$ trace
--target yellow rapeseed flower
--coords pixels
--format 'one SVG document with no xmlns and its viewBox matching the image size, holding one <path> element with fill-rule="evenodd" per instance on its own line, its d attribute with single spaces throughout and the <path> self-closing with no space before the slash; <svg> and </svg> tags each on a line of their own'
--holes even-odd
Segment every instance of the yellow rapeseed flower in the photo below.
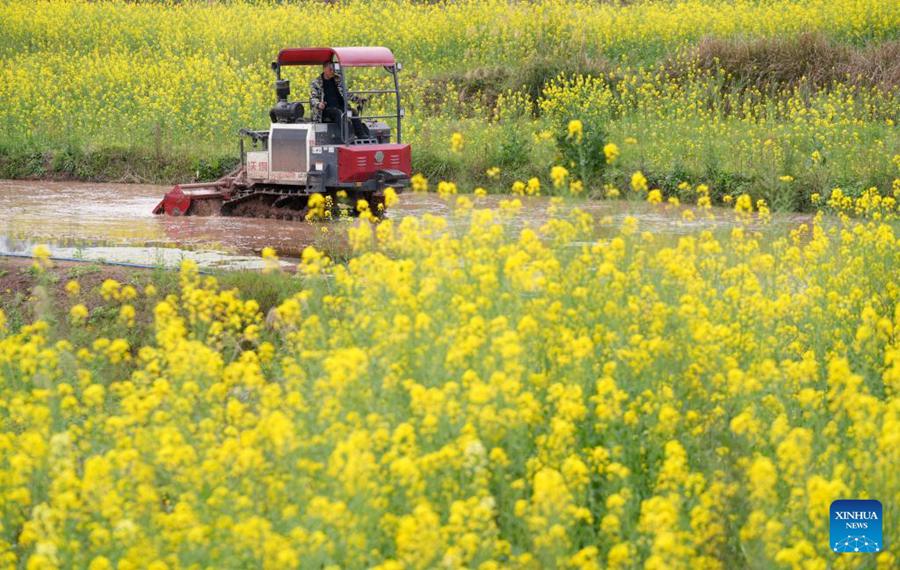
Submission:
<svg viewBox="0 0 900 570">
<path fill-rule="evenodd" d="M 641 171 L 637 171 L 632 175 L 630 184 L 633 191 L 638 192 L 646 192 L 648 189 L 648 185 L 647 180 Z"/>
<path fill-rule="evenodd" d="M 274 248 L 266 246 L 262 249 L 261 256 L 264 262 L 263 273 L 270 273 L 274 271 L 279 271 L 281 266 L 280 265 L 279 258 Z"/>
<path fill-rule="evenodd" d="M 417 173 L 410 178 L 411 187 L 414 192 L 427 192 L 428 188 L 428 181 L 421 173 Z"/>
<path fill-rule="evenodd" d="M 71 280 L 66 283 L 65 288 L 66 293 L 70 296 L 79 296 L 81 289 L 79 282 L 75 280 Z"/>
<path fill-rule="evenodd" d="M 83 324 L 87 319 L 89 315 L 87 307 L 83 304 L 76 304 L 70 308 L 69 315 L 70 322 L 75 325 Z"/>
<path fill-rule="evenodd" d="M 393 207 L 399 203 L 399 197 L 396 191 L 391 187 L 387 187 L 384 192 L 384 202 L 387 207 Z"/>
<path fill-rule="evenodd" d="M 605 157 L 607 163 L 612 164 L 620 155 L 620 150 L 618 146 L 614 143 L 609 142 L 605 145 L 603 149 Z"/>
<path fill-rule="evenodd" d="M 463 135 L 458 132 L 454 132 L 451 136 L 450 143 L 451 151 L 455 153 L 459 153 L 462 149 L 463 145 Z"/>
<path fill-rule="evenodd" d="M 562 166 L 556 165 L 551 168 L 550 176 L 554 187 L 558 189 L 563 187 L 567 178 L 569 173 L 567 169 Z"/>
<path fill-rule="evenodd" d="M 567 137 L 573 140 L 577 143 L 581 143 L 583 136 L 583 125 L 582 120 L 574 119 L 569 121 L 567 128 Z"/>
<path fill-rule="evenodd" d="M 52 266 L 52 262 L 50 258 L 51 253 L 48 247 L 43 244 L 38 244 L 33 247 L 32 252 L 32 256 L 34 260 L 33 267 L 37 270 L 42 271 Z"/>
</svg>

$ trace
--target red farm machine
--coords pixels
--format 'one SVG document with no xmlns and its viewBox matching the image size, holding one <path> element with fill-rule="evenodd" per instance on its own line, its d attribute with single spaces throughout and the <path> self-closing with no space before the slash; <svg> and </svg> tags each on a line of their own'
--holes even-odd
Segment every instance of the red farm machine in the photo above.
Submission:
<svg viewBox="0 0 900 570">
<path fill-rule="evenodd" d="M 277 101 L 270 111 L 271 124 L 267 130 L 241 129 L 240 134 L 240 166 L 229 174 L 213 182 L 175 185 L 154 209 L 153 214 L 246 216 L 301 220 L 306 218 L 310 196 L 321 194 L 335 215 L 342 206 L 351 215 L 358 215 L 357 202 L 364 198 L 374 213 L 384 206 L 384 190 L 390 186 L 399 192 L 410 186 L 411 152 L 409 144 L 402 144 L 401 122 L 404 114 L 401 106 L 398 73 L 401 67 L 389 49 L 382 47 L 338 47 L 334 48 L 283 48 L 271 65 L 276 77 L 275 88 Z M 310 112 L 305 115 L 302 102 L 289 102 L 290 82 L 282 77 L 282 67 L 302 65 L 328 67 L 343 78 L 340 82 L 343 108 L 328 109 L 329 114 L 317 113 L 312 100 Z M 348 90 L 347 68 L 381 68 L 390 76 L 381 82 L 382 88 Z M 386 95 L 393 99 L 395 111 L 389 114 L 362 116 L 369 95 Z M 394 133 L 385 121 L 395 122 Z"/>
</svg>

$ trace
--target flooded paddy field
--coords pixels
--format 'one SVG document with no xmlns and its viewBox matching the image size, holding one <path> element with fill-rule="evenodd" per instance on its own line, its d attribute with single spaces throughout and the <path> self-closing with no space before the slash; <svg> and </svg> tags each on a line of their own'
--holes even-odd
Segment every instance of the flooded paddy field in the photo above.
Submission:
<svg viewBox="0 0 900 570">
<path fill-rule="evenodd" d="M 174 217 L 153 215 L 151 211 L 170 187 L 151 185 L 19 180 L 2 180 L 0 186 L 0 253 L 27 255 L 35 243 L 47 243 L 54 257 L 157 266 L 177 266 L 184 257 L 194 259 L 203 267 L 231 269 L 255 269 L 263 266 L 258 253 L 265 247 L 273 247 L 288 264 L 309 244 L 326 249 L 340 247 L 346 228 L 359 221 L 349 220 L 316 223 L 254 218 L 226 217 Z M 561 208 L 580 208 L 593 216 L 602 234 L 602 226 L 615 229 L 627 215 L 637 217 L 640 229 L 658 234 L 679 235 L 704 229 L 725 230 L 733 224 L 733 217 L 726 209 L 714 210 L 714 218 L 698 212 L 695 220 L 687 222 L 682 219 L 683 207 L 622 200 L 567 200 Z M 451 213 L 454 199 L 446 200 L 433 193 L 405 193 L 400 196 L 400 203 L 388 211 L 387 218 L 398 220 L 406 216 L 445 215 Z M 509 222 L 517 227 L 537 227 L 549 217 L 550 197 L 521 197 L 522 206 Z M 493 208 L 511 195 L 474 198 L 476 207 Z M 792 225 L 808 221 L 809 215 L 776 216 L 775 225 Z M 463 223 L 465 218 L 448 216 L 448 220 Z"/>
</svg>

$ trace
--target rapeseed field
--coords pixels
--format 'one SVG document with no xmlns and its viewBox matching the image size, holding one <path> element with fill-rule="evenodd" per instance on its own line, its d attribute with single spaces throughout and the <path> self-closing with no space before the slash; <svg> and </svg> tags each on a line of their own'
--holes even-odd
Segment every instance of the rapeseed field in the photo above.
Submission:
<svg viewBox="0 0 900 570">
<path fill-rule="evenodd" d="M 0 312 L 0 556 L 5 566 L 35 568 L 710 568 L 856 568 L 859 558 L 830 553 L 827 510 L 832 499 L 851 497 L 880 499 L 888 522 L 896 518 L 900 468 L 900 248 L 893 197 L 852 200 L 837 191 L 822 201 L 823 211 L 787 233 L 773 231 L 747 196 L 737 198 L 732 212 L 696 206 L 686 218 L 716 217 L 726 225 L 668 238 L 642 228 L 636 218 L 596 218 L 555 198 L 540 227 L 515 225 L 518 197 L 487 210 L 473 197 L 445 195 L 455 205 L 450 215 L 359 223 L 349 229 L 349 260 L 338 262 L 314 247 L 305 249 L 296 275 L 277 275 L 296 291 L 268 310 L 185 261 L 176 285 L 168 291 L 108 279 L 91 292 L 72 279 L 53 303 L 48 249 L 34 249 L 35 318 L 11 329 Z M 868 561 L 881 569 L 897 566 L 890 547 Z M 896 525 L 885 525 L 885 544 L 900 540 Z"/>
<path fill-rule="evenodd" d="M 404 64 L 403 83 L 414 161 L 413 192 L 437 192 L 444 213 L 397 218 L 358 204 L 361 219 L 323 222 L 322 243 L 304 248 L 294 271 L 283 271 L 277 250 L 264 248 L 262 273 L 212 274 L 188 260 L 177 271 L 123 272 L 98 279 L 86 269 L 61 272 L 47 245 L 33 247 L 24 291 L 0 293 L 0 567 L 32 569 L 370 568 L 400 569 L 894 569 L 900 537 L 900 138 L 896 127 L 900 84 L 891 76 L 900 27 L 900 4 L 873 0 L 678 0 L 670 2 L 304 2 L 9 2 L 0 3 L 0 174 L 102 178 L 111 174 L 207 177 L 226 167 L 237 128 L 264 124 L 272 98 L 268 63 L 281 46 L 386 44 Z M 884 542 L 874 554 L 835 554 L 829 539 L 829 506 L 847 498 L 882 501 Z M 611 214 L 593 212 L 587 198 L 629 200 Z M 309 220 L 329 217 L 324 197 L 310 199 Z M 679 231 L 659 231 L 652 221 L 662 216 Z M 522 214 L 537 202 L 546 207 L 538 216 Z M 387 208 L 406 196 L 386 192 Z"/>
</svg>

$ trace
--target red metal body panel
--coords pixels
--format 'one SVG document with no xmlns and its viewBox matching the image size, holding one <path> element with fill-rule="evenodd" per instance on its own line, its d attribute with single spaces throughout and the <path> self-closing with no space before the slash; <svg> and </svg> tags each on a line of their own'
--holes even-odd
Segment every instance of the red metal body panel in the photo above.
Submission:
<svg viewBox="0 0 900 570">
<path fill-rule="evenodd" d="M 398 170 L 408 175 L 411 175 L 411 154 L 410 145 L 406 144 L 389 143 L 387 144 L 341 145 L 336 147 L 338 152 L 338 181 L 343 182 L 361 182 L 371 179 L 378 170 Z"/>
<path fill-rule="evenodd" d="M 384 47 L 337 47 L 333 48 L 321 47 L 319 48 L 288 48 L 280 50 L 277 57 L 278 64 L 283 66 L 296 65 L 320 65 L 335 59 L 343 65 L 350 67 L 375 66 L 391 66 L 395 65 L 395 59 L 391 51 Z"/>
</svg>

